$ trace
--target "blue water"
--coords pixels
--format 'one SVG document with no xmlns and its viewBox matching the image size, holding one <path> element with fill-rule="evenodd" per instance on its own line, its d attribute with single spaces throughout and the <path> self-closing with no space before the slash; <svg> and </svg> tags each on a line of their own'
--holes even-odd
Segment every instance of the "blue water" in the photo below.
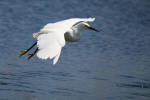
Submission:
<svg viewBox="0 0 150 100">
<path fill-rule="evenodd" d="M 150 100 L 150 0 L 0 0 L 0 100 Z M 37 32 L 46 24 L 50 22 L 54 22 L 72 17 L 77 17 L 81 18 L 88 17 L 96 17 L 95 23 L 91 23 L 92 26 L 102 31 L 101 32 L 87 31 L 83 32 L 81 41 L 77 43 L 67 43 L 65 47 L 63 48 L 61 56 L 57 64 L 53 66 L 51 60 L 44 61 L 40 60 L 35 56 L 29 62 L 24 55 L 24 57 L 18 58 L 20 51 L 29 47 L 35 41 L 32 37 L 32 33 Z"/>
</svg>

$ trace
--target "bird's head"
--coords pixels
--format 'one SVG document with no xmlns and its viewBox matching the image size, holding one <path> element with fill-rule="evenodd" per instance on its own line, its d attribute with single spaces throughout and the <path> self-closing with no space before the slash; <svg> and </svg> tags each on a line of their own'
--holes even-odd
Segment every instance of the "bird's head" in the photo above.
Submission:
<svg viewBox="0 0 150 100">
<path fill-rule="evenodd" d="M 98 32 L 100 31 L 90 26 L 88 23 L 84 22 L 82 24 L 85 29 L 89 29 L 93 30 L 97 32 Z"/>
</svg>

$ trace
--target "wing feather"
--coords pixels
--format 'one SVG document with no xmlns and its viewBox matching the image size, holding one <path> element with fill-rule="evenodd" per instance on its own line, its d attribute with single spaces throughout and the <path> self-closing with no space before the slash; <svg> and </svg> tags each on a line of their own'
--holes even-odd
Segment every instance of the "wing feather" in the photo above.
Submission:
<svg viewBox="0 0 150 100">
<path fill-rule="evenodd" d="M 55 32 L 49 32 L 45 34 L 40 34 L 37 39 L 38 41 L 37 40 L 37 45 L 39 49 L 39 51 L 37 53 L 38 58 L 43 59 L 49 59 L 47 58 L 53 59 L 53 64 L 56 64 L 57 60 L 58 61 L 61 51 L 62 48 L 65 44 L 65 41 L 61 40 L 64 39 L 64 36 L 62 36 L 56 35 L 59 33 Z M 64 43 L 62 43 L 63 41 Z"/>
<path fill-rule="evenodd" d="M 61 32 L 66 32 L 75 24 L 82 21 L 85 22 L 92 22 L 96 19 L 94 18 L 71 18 L 66 20 L 55 22 L 57 23 L 49 23 L 43 27 L 44 28 L 40 30 L 43 31 L 48 30 L 57 31 L 58 29 L 61 30 Z"/>
</svg>

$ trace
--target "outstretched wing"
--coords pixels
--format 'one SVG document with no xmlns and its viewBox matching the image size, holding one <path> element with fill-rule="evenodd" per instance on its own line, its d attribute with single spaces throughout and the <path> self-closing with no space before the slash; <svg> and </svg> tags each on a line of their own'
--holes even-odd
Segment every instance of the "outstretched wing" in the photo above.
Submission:
<svg viewBox="0 0 150 100">
<path fill-rule="evenodd" d="M 65 44 L 64 35 L 58 32 L 52 31 L 46 31 L 44 32 L 37 37 L 37 45 L 39 49 L 39 51 L 37 53 L 38 58 L 43 59 L 49 59 L 47 58 L 53 59 L 53 64 L 56 64 L 57 60 L 58 61 L 61 51 L 62 48 Z"/>
<path fill-rule="evenodd" d="M 41 31 L 50 30 L 57 31 L 58 29 L 64 31 L 62 32 L 66 32 L 72 28 L 72 26 L 76 24 L 76 23 L 83 22 L 92 22 L 96 19 L 94 18 L 71 18 L 66 20 L 55 22 L 57 23 L 50 23 L 44 26 L 41 30 Z"/>
</svg>

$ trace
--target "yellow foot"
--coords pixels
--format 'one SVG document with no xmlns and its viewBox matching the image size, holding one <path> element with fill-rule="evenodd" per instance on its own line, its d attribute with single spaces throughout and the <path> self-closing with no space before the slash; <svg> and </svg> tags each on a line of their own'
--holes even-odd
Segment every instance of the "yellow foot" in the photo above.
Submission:
<svg viewBox="0 0 150 100">
<path fill-rule="evenodd" d="M 22 53 L 18 56 L 20 57 L 26 53 L 27 53 L 27 50 L 24 50 L 20 52 Z"/>
<path fill-rule="evenodd" d="M 34 52 L 28 55 L 28 60 L 36 54 Z"/>
</svg>

